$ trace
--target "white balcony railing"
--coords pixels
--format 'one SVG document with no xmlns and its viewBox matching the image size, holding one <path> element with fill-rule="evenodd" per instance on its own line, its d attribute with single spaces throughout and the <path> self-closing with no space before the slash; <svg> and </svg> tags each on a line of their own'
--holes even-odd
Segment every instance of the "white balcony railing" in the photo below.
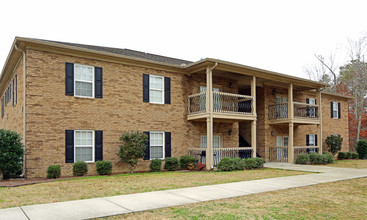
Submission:
<svg viewBox="0 0 367 220">
<path fill-rule="evenodd" d="M 225 113 L 240 114 L 253 114 L 253 97 L 251 96 L 235 94 L 230 93 L 218 92 L 213 92 L 213 112 Z M 191 95 L 188 98 L 188 110 L 189 114 L 193 114 L 204 113 L 206 112 L 206 92 L 202 92 L 197 94 Z"/>
<path fill-rule="evenodd" d="M 308 104 L 307 103 L 293 102 L 294 108 L 294 116 L 295 118 L 314 119 L 318 119 L 319 112 L 318 109 L 318 105 Z M 278 104 L 273 104 L 269 105 L 268 110 L 269 119 L 284 119 L 288 118 L 288 103 L 282 103 Z"/>
</svg>

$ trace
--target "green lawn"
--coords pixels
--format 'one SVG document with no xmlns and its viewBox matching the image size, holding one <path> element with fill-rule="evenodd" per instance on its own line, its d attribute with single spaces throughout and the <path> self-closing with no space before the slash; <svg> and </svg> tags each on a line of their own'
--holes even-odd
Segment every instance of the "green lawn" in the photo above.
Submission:
<svg viewBox="0 0 367 220">
<path fill-rule="evenodd" d="M 10 188 L 0 188 L 0 208 L 5 208 L 18 206 L 45 203 L 66 201 L 118 195 L 146 192 L 180 188 L 243 181 L 277 177 L 284 176 L 305 174 L 305 172 L 291 171 L 264 168 L 264 169 L 229 172 L 167 172 L 151 173 L 125 174 L 110 176 L 98 176 L 78 178 L 69 180 L 63 180 L 52 182 Z"/>
<path fill-rule="evenodd" d="M 367 160 L 337 160 L 332 164 L 328 164 L 328 166 L 335 167 L 353 168 L 362 169 L 367 168 Z"/>
<path fill-rule="evenodd" d="M 220 200 L 205 202 L 182 206 L 148 211 L 135 213 L 107 218 L 108 219 L 232 219 L 330 219 L 367 219 L 367 178 L 360 178 L 351 180 L 321 184 L 311 186 L 271 192 Z"/>
</svg>

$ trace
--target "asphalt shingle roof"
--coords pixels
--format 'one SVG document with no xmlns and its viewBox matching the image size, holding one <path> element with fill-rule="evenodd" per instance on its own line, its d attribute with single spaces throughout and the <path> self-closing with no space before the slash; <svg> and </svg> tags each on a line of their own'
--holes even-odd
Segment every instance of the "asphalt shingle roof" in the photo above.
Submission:
<svg viewBox="0 0 367 220">
<path fill-rule="evenodd" d="M 139 58 L 154 61 L 170 64 L 177 65 L 185 64 L 187 65 L 194 62 L 185 60 L 168 57 L 164 56 L 147 53 L 128 49 L 123 49 L 107 47 L 98 46 L 90 45 L 80 44 L 65 42 L 42 40 L 45 41 L 71 46 L 82 48 L 99 51 L 104 52 L 112 53 L 122 55 Z"/>
</svg>

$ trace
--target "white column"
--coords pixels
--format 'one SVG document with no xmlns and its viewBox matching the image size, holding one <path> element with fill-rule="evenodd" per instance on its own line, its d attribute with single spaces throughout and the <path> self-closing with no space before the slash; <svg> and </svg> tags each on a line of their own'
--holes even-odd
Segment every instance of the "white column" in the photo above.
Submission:
<svg viewBox="0 0 367 220">
<path fill-rule="evenodd" d="M 213 168 L 214 168 L 213 159 L 213 99 L 212 78 L 212 72 L 210 67 L 208 66 L 206 69 L 206 113 L 208 114 L 207 119 L 207 140 L 206 161 L 206 169 L 209 170 Z"/>
<path fill-rule="evenodd" d="M 288 163 L 293 163 L 294 161 L 294 126 L 293 122 L 290 122 L 289 125 L 289 129 L 288 146 Z"/>
<path fill-rule="evenodd" d="M 252 157 L 255 158 L 256 156 L 257 151 L 256 140 L 256 119 L 252 121 L 251 126 L 251 141 L 252 153 Z M 254 75 L 251 81 L 251 87 L 252 105 L 252 112 L 255 116 L 256 114 L 256 78 Z"/>
<path fill-rule="evenodd" d="M 319 120 L 319 124 L 317 126 L 317 137 L 318 137 L 317 141 L 317 145 L 319 148 L 319 153 L 322 154 L 323 150 L 323 145 L 322 128 L 322 104 L 321 93 L 320 89 L 317 89 L 316 96 L 316 100 L 318 107 L 317 116 L 318 114 Z"/>
<path fill-rule="evenodd" d="M 288 118 L 292 120 L 294 118 L 293 109 L 294 108 L 293 101 L 293 84 L 289 84 L 288 91 Z"/>
</svg>

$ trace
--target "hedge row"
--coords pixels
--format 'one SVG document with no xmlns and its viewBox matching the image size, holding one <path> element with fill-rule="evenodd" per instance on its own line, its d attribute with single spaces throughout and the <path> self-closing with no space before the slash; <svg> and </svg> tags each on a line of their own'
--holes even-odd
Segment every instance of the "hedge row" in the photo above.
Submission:
<svg viewBox="0 0 367 220">
<path fill-rule="evenodd" d="M 358 153 L 350 152 L 339 152 L 338 154 L 338 158 L 339 160 L 348 159 L 357 159 L 359 158 L 359 154 Z"/>
<path fill-rule="evenodd" d="M 321 154 L 314 152 L 310 154 L 304 153 L 299 154 L 296 159 L 295 163 L 298 164 L 329 164 L 334 162 L 334 158 L 332 154 L 330 153 L 325 153 Z"/>
<path fill-rule="evenodd" d="M 246 159 L 236 158 L 223 158 L 218 164 L 217 168 L 221 171 L 229 171 L 240 170 L 251 169 L 262 168 L 265 162 L 262 158 L 250 158 Z"/>
<path fill-rule="evenodd" d="M 112 162 L 110 161 L 98 161 L 96 164 L 96 170 L 99 175 L 108 175 L 112 173 Z M 83 176 L 87 174 L 88 172 L 88 168 L 87 163 L 80 161 L 73 163 L 73 175 L 76 176 Z M 55 178 L 59 178 L 61 175 L 61 169 L 60 165 L 50 165 L 48 168 L 47 173 L 47 177 L 48 179 Z"/>
</svg>

